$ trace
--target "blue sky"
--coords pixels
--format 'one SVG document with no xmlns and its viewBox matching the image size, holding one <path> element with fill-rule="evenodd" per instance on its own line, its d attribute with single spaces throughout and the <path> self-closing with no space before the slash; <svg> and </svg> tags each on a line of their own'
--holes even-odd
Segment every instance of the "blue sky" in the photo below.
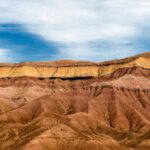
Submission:
<svg viewBox="0 0 150 150">
<path fill-rule="evenodd" d="M 102 61 L 121 58 L 141 53 L 150 51 L 150 24 L 149 20 L 150 16 L 150 0 L 75 0 L 11 0 L 1 0 L 0 5 L 0 62 L 12 62 L 35 61 L 47 61 L 65 59 L 72 59 L 94 61 Z"/>
</svg>

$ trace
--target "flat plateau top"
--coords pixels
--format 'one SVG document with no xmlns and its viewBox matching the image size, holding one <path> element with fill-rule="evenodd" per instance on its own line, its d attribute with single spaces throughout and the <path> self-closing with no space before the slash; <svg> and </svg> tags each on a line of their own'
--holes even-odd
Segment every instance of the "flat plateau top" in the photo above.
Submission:
<svg viewBox="0 0 150 150">
<path fill-rule="evenodd" d="M 66 66 L 70 67 L 68 66 L 95 66 L 93 65 L 98 66 L 103 66 L 119 64 L 128 63 L 132 61 L 134 61 L 139 58 L 141 57 L 150 59 L 150 52 L 146 52 L 148 53 L 145 53 L 134 56 L 122 59 L 118 59 L 110 61 L 100 62 L 92 62 L 86 61 L 70 60 L 60 60 L 56 61 L 42 62 L 29 62 L 13 63 L 0 63 L 0 66 L 28 66 L 48 66 L 57 67 L 61 66 L 60 67 Z"/>
<path fill-rule="evenodd" d="M 9 63 L 1 63 L 0 66 L 0 78 L 11 77 L 18 77 L 25 76 L 45 78 L 66 78 L 87 77 L 98 77 L 113 73 L 114 72 L 119 69 L 124 68 L 141 67 L 146 69 L 150 69 L 150 52 L 139 55 L 131 57 L 118 60 L 114 60 L 105 62 L 98 62 L 100 63 L 92 62 L 79 61 L 71 60 L 64 60 L 49 62 L 26 62 L 13 64 Z"/>
</svg>

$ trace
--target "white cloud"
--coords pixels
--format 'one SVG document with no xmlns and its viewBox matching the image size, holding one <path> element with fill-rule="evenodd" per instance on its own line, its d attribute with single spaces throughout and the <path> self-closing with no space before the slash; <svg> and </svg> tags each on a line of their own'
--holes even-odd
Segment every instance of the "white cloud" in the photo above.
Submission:
<svg viewBox="0 0 150 150">
<path fill-rule="evenodd" d="M 83 0 L 39 0 L 0 0 L 0 23 L 6 23 L 11 22 L 23 24 L 27 30 L 41 36 L 46 40 L 51 41 L 65 43 L 69 47 L 65 50 L 67 51 L 69 56 L 71 51 L 72 55 L 77 55 L 86 49 L 88 53 L 88 41 L 101 40 L 110 42 L 121 41 L 129 41 L 134 38 L 140 35 L 142 31 L 140 30 L 144 25 L 149 26 L 150 8 L 150 0 Z M 68 43 L 87 43 L 87 45 L 83 44 L 80 46 L 71 45 Z M 68 51 L 72 48 L 73 50 Z"/>
<path fill-rule="evenodd" d="M 83 44 L 75 45 L 71 44 L 67 47 L 64 48 L 59 51 L 59 57 L 61 57 L 63 59 L 69 59 L 80 60 L 99 61 L 104 61 L 114 59 L 118 59 L 124 57 L 126 57 L 137 54 L 136 53 L 136 51 L 134 51 L 133 52 L 132 47 L 124 45 L 123 47 L 116 44 L 111 44 L 113 45 L 106 46 L 102 44 L 102 46 L 98 48 L 96 47 L 91 47 L 89 43 L 89 45 L 85 43 L 85 44 L 81 45 Z"/>
<path fill-rule="evenodd" d="M 0 63 L 3 62 L 9 62 L 14 61 L 13 58 L 9 56 L 9 55 L 11 51 L 7 49 L 4 49 L 0 48 Z"/>
<path fill-rule="evenodd" d="M 78 0 L 74 1 L 75 0 L 54 0 L 56 1 L 50 0 L 33 0 L 29 1 L 23 0 L 22 1 L 18 0 L 4 0 L 6 1 L 1 0 L 2 2 L 0 5 L 0 10 L 2 10 L 0 14 L 0 22 L 12 22 L 23 23 L 27 28 L 27 29 L 39 34 L 49 40 L 64 41 L 79 42 L 87 40 L 99 39 L 104 38 L 112 39 L 112 36 L 116 36 L 116 38 L 124 37 L 133 36 L 138 32 L 137 27 L 132 23 L 139 21 L 148 13 L 150 13 L 149 9 L 150 7 L 147 7 L 148 3 L 150 5 L 147 0 L 144 0 L 142 3 L 134 0 L 132 2 L 129 0 L 98 0 L 92 1 L 94 0 L 89 0 L 82 2 Z M 142 9 L 146 6 L 147 9 Z M 143 2 L 147 2 L 146 4 Z"/>
</svg>

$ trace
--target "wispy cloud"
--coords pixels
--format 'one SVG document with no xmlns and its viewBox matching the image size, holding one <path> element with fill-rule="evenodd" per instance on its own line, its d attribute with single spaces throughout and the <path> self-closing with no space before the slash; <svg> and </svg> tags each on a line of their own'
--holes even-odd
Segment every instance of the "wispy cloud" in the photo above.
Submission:
<svg viewBox="0 0 150 150">
<path fill-rule="evenodd" d="M 116 58 L 125 57 L 129 55 L 134 54 L 141 52 L 148 51 L 149 47 L 143 40 L 140 44 L 138 40 L 142 37 L 149 40 L 149 33 L 142 31 L 150 29 L 149 17 L 150 17 L 150 0 L 87 0 L 83 1 L 79 0 L 31 0 L 30 1 L 24 0 L 6 0 L 0 2 L 0 23 L 8 23 L 21 24 L 26 31 L 36 35 L 48 42 L 52 42 L 57 43 L 63 45 L 61 49 L 59 46 L 58 52 L 59 58 L 81 59 L 96 60 L 100 60 Z"/>
<path fill-rule="evenodd" d="M 4 49 L 0 48 L 0 62 L 8 62 L 8 59 L 10 61 L 14 61 L 12 57 L 9 56 L 9 54 L 11 51 L 12 50 Z"/>
<path fill-rule="evenodd" d="M 49 55 L 49 59 L 52 59 L 52 55 L 53 56 L 58 53 L 59 47 L 62 46 L 54 42 L 48 42 L 42 39 L 41 37 L 27 31 L 22 25 L 16 24 L 0 24 L 0 46 L 3 50 L 6 49 L 5 53 L 10 56 L 8 57 L 13 59 L 10 60 L 10 58 L 8 61 L 18 62 L 23 61 L 34 61 L 38 60 L 39 61 L 46 60 L 47 55 Z M 0 62 L 2 61 L 0 57 Z M 7 51 L 8 50 L 10 51 Z"/>
<path fill-rule="evenodd" d="M 57 0 L 54 1 L 50 0 L 42 0 L 44 1 L 36 0 L 27 1 L 23 0 L 22 1 L 16 0 L 5 0 L 1 5 L 2 8 L 0 10 L 2 10 L 0 17 L 1 22 L 17 22 L 23 24 L 30 31 L 40 35 L 49 40 L 53 40 L 61 42 L 81 42 L 87 40 L 91 40 L 108 38 L 106 39 L 111 40 L 115 37 L 116 38 L 122 38 L 135 36 L 135 34 L 138 34 L 137 25 L 133 24 L 143 19 L 141 16 L 138 19 L 136 16 L 137 12 L 141 12 L 141 8 L 138 5 L 132 6 L 129 5 L 134 5 L 128 0 L 124 0 L 118 1 L 114 0 L 108 1 L 101 0 L 101 1 L 97 0 L 93 1 L 94 0 L 89 0 L 82 2 L 78 0 L 74 1 L 75 0 L 61 0 L 63 1 Z M 127 8 L 131 6 L 131 9 Z M 139 11 L 135 11 L 136 8 Z M 144 10 L 143 15 L 145 15 Z"/>
</svg>

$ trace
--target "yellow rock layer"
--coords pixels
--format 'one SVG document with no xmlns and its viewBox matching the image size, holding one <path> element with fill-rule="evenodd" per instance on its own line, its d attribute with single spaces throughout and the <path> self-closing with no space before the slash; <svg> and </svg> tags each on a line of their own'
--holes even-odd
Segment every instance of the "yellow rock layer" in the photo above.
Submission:
<svg viewBox="0 0 150 150">
<path fill-rule="evenodd" d="M 21 66 L 1 66 L 0 69 L 0 77 L 16 77 L 23 76 L 42 77 L 46 78 L 49 77 L 59 77 L 63 78 L 80 77 L 97 77 L 112 73 L 113 72 L 120 68 L 133 67 L 137 66 L 142 67 L 148 69 L 150 69 L 150 59 L 148 58 L 140 57 L 135 60 L 131 62 L 127 63 L 115 64 L 111 65 L 98 65 L 98 64 L 86 66 L 87 65 L 81 66 L 75 66 L 77 65 L 71 66 L 48 66 L 25 65 Z"/>
</svg>

